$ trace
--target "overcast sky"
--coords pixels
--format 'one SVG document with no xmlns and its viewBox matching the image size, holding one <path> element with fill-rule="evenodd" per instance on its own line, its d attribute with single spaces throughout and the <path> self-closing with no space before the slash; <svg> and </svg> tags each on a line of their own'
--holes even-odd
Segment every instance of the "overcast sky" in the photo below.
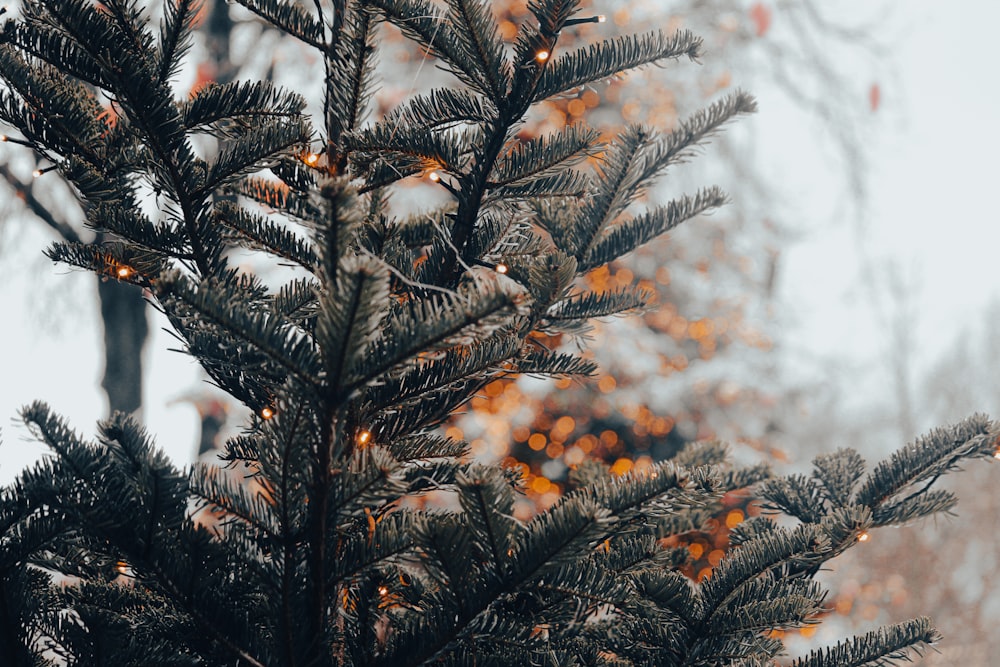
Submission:
<svg viewBox="0 0 1000 667">
<path fill-rule="evenodd" d="M 785 333 L 795 349 L 848 360 L 871 359 L 885 342 L 863 290 L 864 280 L 856 260 L 859 242 L 876 265 L 895 262 L 912 282 L 918 342 L 924 365 L 948 346 L 960 328 L 978 321 L 984 304 L 998 293 L 998 216 L 992 200 L 998 174 L 1000 94 L 996 85 L 996 67 L 1000 60 L 995 31 L 1000 22 L 1000 3 L 978 0 L 949 3 L 912 0 L 904 4 L 904 28 L 892 37 L 898 80 L 885 82 L 878 135 L 872 149 L 871 199 L 863 238 L 848 225 L 829 225 L 829 211 L 810 211 L 810 202 L 826 202 L 833 166 L 809 154 L 808 129 L 789 131 L 787 100 L 760 90 L 761 113 L 754 118 L 765 138 L 774 177 L 787 183 L 798 204 L 807 237 L 785 250 L 781 292 L 795 325 Z M 19 407 L 35 399 L 46 400 L 77 429 L 89 435 L 105 407 L 98 387 L 100 330 L 94 316 L 90 277 L 36 258 L 51 240 L 38 225 L 9 220 L 0 237 L 5 246 L 0 254 L 0 307 L 4 355 L 0 359 L 0 421 L 3 443 L 0 453 L 0 482 L 8 481 L 39 451 L 13 419 Z M 176 460 L 187 461 L 192 454 L 196 416 L 190 404 L 171 402 L 201 387 L 193 364 L 184 356 L 163 351 L 174 342 L 158 330 L 148 349 L 150 364 L 145 400 L 147 424 L 160 443 Z"/>
</svg>

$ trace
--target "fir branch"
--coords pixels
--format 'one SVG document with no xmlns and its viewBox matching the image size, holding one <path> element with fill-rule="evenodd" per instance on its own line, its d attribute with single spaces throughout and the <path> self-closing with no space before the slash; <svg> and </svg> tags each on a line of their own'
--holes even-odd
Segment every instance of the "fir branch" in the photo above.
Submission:
<svg viewBox="0 0 1000 667">
<path fill-rule="evenodd" d="M 240 176 L 254 172 L 275 163 L 282 155 L 290 153 L 308 141 L 309 127 L 302 121 L 290 121 L 281 123 L 271 123 L 257 128 L 253 128 L 244 134 L 222 145 L 215 160 L 207 165 L 207 173 L 203 183 L 192 193 L 195 198 L 201 198 L 228 182 Z"/>
<path fill-rule="evenodd" d="M 368 9 L 360 5 L 349 5 L 334 14 L 344 19 L 344 31 L 337 40 L 337 49 L 328 49 L 325 54 L 326 83 L 324 113 L 330 164 L 336 173 L 343 174 L 348 163 L 350 152 L 343 150 L 343 136 L 360 125 L 374 86 L 375 48 L 375 32 L 378 25 Z"/>
<path fill-rule="evenodd" d="M 525 142 L 517 143 L 496 162 L 489 187 L 511 184 L 526 178 L 547 175 L 564 170 L 595 154 L 600 148 L 598 131 L 581 124 L 567 125 L 557 132 L 543 137 L 535 137 Z"/>
<path fill-rule="evenodd" d="M 598 365 L 595 361 L 583 358 L 575 354 L 554 352 L 542 349 L 532 349 L 523 353 L 513 365 L 518 374 L 562 377 L 575 376 L 592 377 L 597 373 Z"/>
<path fill-rule="evenodd" d="M 164 18 L 160 29 L 159 50 L 159 78 L 160 82 L 166 82 L 177 74 L 182 63 L 183 57 L 190 48 L 192 42 L 191 38 L 200 11 L 204 11 L 203 0 L 170 0 L 164 3 Z"/>
<path fill-rule="evenodd" d="M 696 216 L 718 208 L 726 203 L 726 195 L 718 188 L 711 188 L 700 191 L 693 197 L 687 196 L 671 201 L 665 206 L 657 207 L 634 218 L 606 228 L 600 233 L 581 264 L 581 270 L 588 270 L 618 259 L 671 230 L 680 224 Z"/>
<path fill-rule="evenodd" d="M 571 91 L 581 86 L 614 76 L 628 70 L 669 59 L 675 59 L 685 56 L 693 60 L 699 57 L 703 41 L 684 29 L 669 37 L 658 31 L 640 35 L 624 36 L 585 47 L 559 57 L 545 70 L 534 92 L 532 100 L 538 102 Z"/>
<path fill-rule="evenodd" d="M 447 88 L 438 88 L 423 94 L 415 95 L 392 110 L 377 125 L 384 126 L 388 130 L 376 130 L 377 135 L 391 135 L 400 128 L 419 127 L 428 129 L 443 130 L 459 125 L 466 124 L 479 125 L 488 123 L 496 119 L 496 111 L 483 102 L 483 98 L 467 91 Z"/>
<path fill-rule="evenodd" d="M 156 287 L 156 292 L 165 309 L 175 317 L 185 318 L 194 313 L 226 331 L 235 339 L 250 345 L 267 359 L 302 382 L 304 386 L 315 386 L 315 376 L 321 364 L 311 341 L 274 314 L 263 309 L 250 311 L 241 296 L 230 287 L 215 279 L 205 281 L 197 288 L 179 274 L 162 276 Z"/>
<path fill-rule="evenodd" d="M 236 0 L 241 5 L 282 31 L 311 46 L 321 51 L 325 51 L 323 25 L 296 2 L 291 3 L 280 0 Z"/>
<path fill-rule="evenodd" d="M 808 656 L 795 660 L 790 667 L 886 667 L 900 660 L 909 660 L 911 651 L 922 656 L 924 647 L 931 646 L 940 641 L 940 635 L 932 627 L 928 618 L 924 617 L 884 627 L 866 634 L 841 642 L 834 646 L 812 651 Z"/>
<path fill-rule="evenodd" d="M 475 69 L 483 79 L 487 87 L 481 91 L 488 95 L 490 100 L 502 100 L 508 92 L 510 72 L 510 65 L 505 58 L 503 45 L 499 37 L 499 29 L 489 4 L 483 0 L 446 0 L 450 10 L 449 17 L 453 25 L 453 34 L 459 39 L 458 44 L 462 49 L 466 58 L 476 63 Z"/>
<path fill-rule="evenodd" d="M 182 103 L 180 110 L 185 128 L 189 131 L 201 131 L 212 132 L 228 138 L 237 138 L 246 132 L 245 122 L 279 119 L 295 120 L 300 117 L 306 102 L 298 95 L 281 90 L 269 82 L 254 82 L 233 82 L 222 84 L 210 84 L 199 89 L 193 98 Z"/>
<path fill-rule="evenodd" d="M 461 47 L 463 41 L 467 42 L 468 38 L 460 36 L 453 23 L 442 16 L 436 6 L 425 0 L 370 0 L 370 4 L 382 12 L 387 20 L 400 29 L 403 33 L 441 59 L 447 68 L 462 82 L 486 96 L 485 100 L 495 103 L 498 98 L 493 96 L 490 75 L 479 67 L 478 58 Z M 476 0 L 453 0 L 459 2 L 471 2 Z M 488 35 L 483 38 L 493 40 Z"/>
<path fill-rule="evenodd" d="M 324 383 L 330 402 L 335 403 L 346 400 L 351 392 L 344 389 L 357 367 L 365 365 L 370 350 L 376 348 L 380 325 L 385 314 L 383 306 L 389 296 L 389 276 L 384 266 L 365 258 L 344 258 L 337 273 L 338 280 L 331 288 L 318 294 L 318 314 L 315 333 L 317 343 L 324 362 Z"/>
<path fill-rule="evenodd" d="M 509 483 L 496 468 L 475 467 L 460 474 L 457 479 L 459 501 L 463 509 L 463 518 L 470 531 L 478 558 L 502 581 L 506 578 L 505 566 L 512 554 L 513 544 L 523 526 L 513 515 L 514 495 Z"/>
<path fill-rule="evenodd" d="M 291 231 L 286 227 L 261 216 L 254 215 L 229 202 L 221 202 L 216 208 L 213 220 L 226 230 L 223 233 L 225 239 L 231 243 L 257 250 L 261 250 L 290 261 L 310 271 L 315 271 L 318 259 L 311 243 Z"/>
<path fill-rule="evenodd" d="M 555 328 L 571 327 L 577 324 L 582 324 L 591 319 L 612 316 L 644 308 L 652 296 L 651 291 L 630 287 L 625 287 L 603 292 L 586 292 L 575 294 L 557 302 L 546 311 L 543 326 Z"/>
<path fill-rule="evenodd" d="M 857 451 L 848 448 L 844 448 L 830 454 L 818 456 L 813 462 L 814 470 L 812 477 L 822 486 L 825 499 L 835 506 L 845 506 L 850 503 L 854 488 L 865 472 L 865 461 Z"/>
<path fill-rule="evenodd" d="M 939 476 L 956 469 L 961 461 L 968 458 L 987 458 L 995 453 L 995 425 L 983 415 L 975 415 L 952 426 L 935 429 L 893 454 L 890 459 L 879 463 L 863 482 L 856 495 L 856 502 L 876 509 L 906 488 L 924 482 L 928 484 L 909 496 L 911 498 L 924 493 Z"/>
<path fill-rule="evenodd" d="M 0 91 L 0 119 L 18 129 L 30 143 L 46 151 L 51 151 L 61 156 L 77 155 L 92 164 L 100 164 L 102 160 L 94 145 L 101 145 L 101 132 L 105 129 L 97 121 L 101 108 L 93 94 L 83 84 L 71 80 L 55 66 L 41 65 L 33 67 L 5 44 L 0 44 L 0 76 L 8 86 L 21 100 L 17 100 L 6 91 Z"/>
<path fill-rule="evenodd" d="M 268 212 L 278 211 L 287 216 L 306 223 L 310 223 L 322 217 L 320 207 L 306 196 L 293 190 L 285 184 L 258 177 L 247 177 L 227 186 L 226 191 L 246 198 L 258 203 Z"/>
<path fill-rule="evenodd" d="M 476 335 L 498 329 L 516 312 L 515 303 L 511 296 L 498 289 L 484 289 L 474 300 L 470 300 L 467 293 L 454 296 L 440 294 L 410 302 L 389 316 L 382 334 L 370 347 L 371 351 L 364 363 L 355 371 L 355 378 L 347 389 L 351 391 L 378 380 L 396 369 L 410 365 L 420 358 Z"/>
</svg>

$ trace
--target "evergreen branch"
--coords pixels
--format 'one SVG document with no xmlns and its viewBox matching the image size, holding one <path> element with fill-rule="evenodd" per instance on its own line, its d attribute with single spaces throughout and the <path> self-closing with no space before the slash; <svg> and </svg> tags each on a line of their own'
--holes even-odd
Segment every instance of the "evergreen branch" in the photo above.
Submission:
<svg viewBox="0 0 1000 667">
<path fill-rule="evenodd" d="M 611 520 L 611 512 L 579 498 L 562 504 L 538 516 L 527 525 L 521 536 L 512 542 L 510 560 L 510 577 L 505 590 L 514 591 L 539 579 L 564 564 L 571 564 L 587 556 L 604 533 Z M 468 599 L 455 623 L 449 626 L 438 625 L 428 641 L 407 656 L 406 665 L 417 665 L 438 659 L 452 650 L 453 645 L 495 601 L 502 591 L 493 586 L 480 591 L 472 591 L 467 599 L 458 592 L 455 585 L 463 580 L 452 574 L 445 579 L 458 600 Z M 465 531 L 460 529 L 449 534 L 454 538 L 446 546 L 435 549 L 440 564 L 450 561 L 468 567 L 467 577 L 476 575 L 474 561 L 468 561 L 469 539 Z M 461 543 L 463 558 L 457 561 L 451 561 Z M 472 580 L 483 587 L 482 578 Z"/>
<path fill-rule="evenodd" d="M 307 197 L 294 191 L 284 184 L 257 177 L 248 177 L 231 184 L 227 187 L 227 191 L 250 199 L 258 203 L 267 210 L 279 211 L 285 215 L 304 222 L 309 223 L 321 218 L 322 214 L 319 207 Z"/>
<path fill-rule="evenodd" d="M 600 136 L 599 132 L 582 124 L 569 125 L 550 135 L 532 138 L 525 142 L 517 143 L 497 161 L 491 179 L 491 187 L 510 184 L 526 178 L 548 175 L 554 172 L 560 172 L 595 154 L 600 147 L 598 140 Z"/>
<path fill-rule="evenodd" d="M 548 511 L 540 514 L 527 524 L 526 529 L 512 544 L 511 570 L 516 582 L 531 582 L 542 578 L 550 571 L 562 565 L 571 565 L 586 557 L 607 535 L 614 525 L 616 517 L 613 510 L 601 506 L 593 500 L 576 494 L 565 496 Z"/>
<path fill-rule="evenodd" d="M 95 145 L 100 145 L 103 128 L 96 120 L 102 110 L 93 94 L 82 84 L 71 80 L 53 66 L 39 65 L 33 67 L 5 44 L 0 44 L 0 75 L 8 86 L 24 103 L 20 103 L 6 91 L 0 91 L 0 119 L 18 129 L 30 143 L 64 156 L 77 155 L 92 164 L 101 164 L 101 157 L 94 149 Z"/>
<path fill-rule="evenodd" d="M 941 475 L 958 468 L 960 461 L 967 458 L 987 458 L 995 453 L 995 426 L 984 415 L 975 415 L 963 421 L 948 427 L 934 429 L 892 455 L 890 459 L 879 463 L 867 477 L 856 494 L 855 502 L 876 509 L 907 487 L 927 481 L 926 485 L 909 497 L 923 493 Z"/>
<path fill-rule="evenodd" d="M 648 184 L 654 177 L 673 165 L 680 163 L 692 155 L 697 147 L 716 134 L 724 124 L 742 114 L 754 113 L 757 107 L 754 98 L 746 92 L 738 90 L 682 121 L 678 127 L 663 138 L 652 134 L 651 148 L 633 177 L 636 184 Z"/>
<path fill-rule="evenodd" d="M 397 460 L 404 461 L 415 461 L 436 458 L 456 459 L 462 457 L 468 453 L 468 443 L 442 436 L 429 434 L 418 434 L 400 437 L 389 442 L 386 446 Z"/>
<path fill-rule="evenodd" d="M 579 172 L 570 170 L 559 173 L 524 179 L 514 183 L 502 186 L 487 185 L 488 189 L 493 190 L 483 204 L 488 205 L 494 201 L 515 201 L 519 199 L 529 199 L 543 197 L 559 198 L 576 197 L 583 197 L 590 188 L 591 182 L 589 175 Z"/>
<path fill-rule="evenodd" d="M 473 129 L 467 129 L 455 136 L 444 136 L 425 127 L 397 127 L 382 123 L 372 127 L 367 127 L 355 133 L 345 136 L 345 145 L 348 150 L 363 153 L 371 153 L 373 158 L 382 156 L 386 153 L 412 157 L 423 161 L 426 167 L 434 166 L 454 173 L 460 173 L 466 156 L 481 140 L 478 132 Z"/>
<path fill-rule="evenodd" d="M 523 526 L 513 515 L 514 497 L 510 484 L 497 469 L 477 466 L 460 474 L 457 479 L 459 501 L 463 509 L 463 520 L 472 535 L 478 558 L 495 573 L 500 582 L 506 578 L 505 565 L 510 557 L 513 544 Z"/>
<path fill-rule="evenodd" d="M 204 182 L 194 193 L 197 198 L 203 197 L 227 182 L 246 174 L 254 172 L 275 163 L 280 156 L 300 146 L 308 140 L 309 128 L 302 122 L 273 123 L 252 129 L 238 138 L 223 144 L 216 159 L 207 166 L 207 174 Z"/>
<path fill-rule="evenodd" d="M 809 579 L 773 579 L 758 578 L 749 581 L 738 589 L 706 619 L 707 633 L 713 636 L 712 642 L 728 638 L 737 639 L 746 634 L 757 634 L 777 629 L 787 629 L 801 627 L 815 622 L 815 618 L 826 610 L 823 605 L 825 592 L 818 583 Z"/>
<path fill-rule="evenodd" d="M 158 283 L 156 291 L 162 305 L 176 317 L 188 317 L 187 309 L 223 329 L 236 340 L 245 342 L 263 354 L 265 358 L 298 379 L 307 387 L 315 387 L 315 372 L 320 366 L 318 357 L 311 341 L 275 314 L 263 309 L 249 310 L 240 294 L 216 279 L 205 280 L 197 289 L 185 278 L 178 274 L 168 275 Z"/>
<path fill-rule="evenodd" d="M 414 536 L 423 529 L 424 519 L 413 512 L 403 510 L 386 513 L 378 518 L 373 529 L 369 532 L 345 535 L 337 534 L 336 543 L 331 551 L 337 555 L 332 564 L 327 585 L 333 587 L 340 583 L 358 579 L 366 573 L 391 562 L 411 556 L 416 546 Z"/>
<path fill-rule="evenodd" d="M 488 94 L 492 100 L 498 101 L 504 99 L 508 91 L 510 66 L 504 55 L 503 45 L 499 37 L 499 28 L 493 15 L 489 3 L 482 0 L 446 0 L 450 10 L 449 16 L 453 26 L 453 34 L 459 39 L 458 44 L 462 49 L 466 58 L 476 62 L 475 69 L 483 79 L 487 88 L 481 92 Z"/>
<path fill-rule="evenodd" d="M 693 197 L 687 196 L 671 201 L 665 206 L 657 207 L 634 218 L 606 228 L 599 234 L 580 266 L 581 270 L 588 270 L 620 258 L 694 217 L 722 206 L 726 201 L 726 195 L 718 188 L 711 188 L 700 191 Z"/>
<path fill-rule="evenodd" d="M 295 263 L 310 271 L 314 271 L 318 260 L 311 243 L 282 226 L 264 217 L 251 214 L 231 202 L 222 202 L 217 206 L 213 220 L 225 229 L 223 236 L 229 242 L 253 249 L 264 251 Z"/>
<path fill-rule="evenodd" d="M 385 127 L 374 132 L 380 136 L 390 136 L 396 131 L 411 127 L 441 130 L 464 124 L 480 125 L 488 123 L 496 119 L 496 111 L 483 102 L 483 98 L 468 91 L 445 88 L 438 88 L 423 94 L 415 95 L 388 113 L 375 125 Z"/>
<path fill-rule="evenodd" d="M 212 131 L 225 137 L 236 138 L 246 132 L 246 122 L 280 119 L 296 120 L 301 116 L 305 103 L 301 96 L 281 90 L 269 82 L 254 82 L 233 82 L 222 84 L 209 84 L 198 90 L 193 98 L 182 103 L 180 109 L 184 126 L 189 131 Z"/>
<path fill-rule="evenodd" d="M 445 17 L 441 16 L 436 6 L 425 0 L 369 0 L 370 5 L 380 10 L 388 21 L 400 29 L 404 34 L 442 60 L 446 66 L 459 80 L 485 95 L 487 100 L 492 101 L 497 99 L 491 95 L 492 89 L 488 75 L 479 67 L 476 59 L 471 57 L 461 46 L 463 38 L 456 29 Z"/>
<path fill-rule="evenodd" d="M 552 352 L 547 350 L 537 349 L 531 349 L 520 356 L 514 364 L 517 374 L 532 375 L 557 376 L 577 376 L 590 377 L 596 374 L 598 367 L 597 362 L 573 354 Z"/>
<path fill-rule="evenodd" d="M 520 341 L 512 336 L 495 336 L 482 341 L 477 341 L 468 346 L 446 350 L 438 358 L 419 363 L 401 374 L 371 387 L 367 399 L 373 412 L 381 412 L 387 410 L 399 410 L 409 402 L 419 400 L 428 395 L 434 395 L 434 400 L 440 400 L 439 392 L 448 392 L 458 383 L 477 379 L 492 369 L 497 369 L 504 362 L 514 357 L 520 349 Z"/>
<path fill-rule="evenodd" d="M 343 136 L 360 125 L 363 119 L 363 113 L 372 92 L 375 51 L 374 41 L 377 24 L 367 9 L 357 5 L 343 11 L 347 13 L 347 29 L 340 39 L 340 48 L 333 52 L 327 51 L 325 66 L 327 70 L 325 93 L 325 114 L 328 145 L 335 151 L 329 158 L 337 173 L 343 174 L 349 157 L 348 152 L 342 150 Z"/>
<path fill-rule="evenodd" d="M 456 410 L 470 401 L 478 390 L 488 381 L 478 377 L 473 379 L 459 380 L 437 391 L 432 391 L 380 413 L 376 419 L 380 437 L 391 439 L 439 426 L 449 418 Z"/>
<path fill-rule="evenodd" d="M 558 35 L 572 15 L 579 11 L 581 0 L 529 0 L 527 7 L 538 22 L 540 32 L 547 36 Z"/>
<path fill-rule="evenodd" d="M 872 517 L 874 525 L 878 526 L 895 525 L 903 525 L 917 519 L 941 512 L 948 512 L 957 505 L 958 500 L 954 493 L 946 490 L 936 489 L 931 489 L 919 494 L 915 494 L 897 501 L 887 501 L 873 510 Z"/>
<path fill-rule="evenodd" d="M 652 296 L 651 291 L 630 287 L 624 287 L 602 292 L 585 292 L 576 294 L 557 302 L 546 311 L 544 321 L 545 326 L 563 327 L 579 322 L 585 322 L 592 319 L 620 314 L 645 307 Z"/>
<path fill-rule="evenodd" d="M 159 253 L 167 257 L 190 258 L 190 250 L 186 246 L 187 239 L 168 223 L 155 224 L 137 208 L 125 208 L 119 205 L 103 203 L 90 209 L 87 215 L 89 224 L 96 229 L 109 232 L 136 245 Z"/>
<path fill-rule="evenodd" d="M 480 563 L 473 558 L 470 533 L 455 514 L 434 513 L 427 516 L 427 521 L 415 534 L 417 542 L 427 558 L 423 562 L 428 574 L 451 598 L 460 614 L 466 611 L 470 604 L 481 602 L 474 597 L 476 585 L 482 587 L 482 581 L 478 579 Z M 422 664 L 421 660 L 409 654 L 406 659 L 412 664 Z M 441 632 L 446 630 L 441 626 L 426 628 L 432 632 Z M 456 619 L 449 619 L 452 623 Z"/>
<path fill-rule="evenodd" d="M 68 34 L 43 24 L 15 24 L 7 23 L 4 28 L 0 42 L 0 50 L 6 53 L 11 46 L 42 61 L 68 75 L 97 88 L 108 87 L 107 76 L 99 61 L 95 59 Z"/>
<path fill-rule="evenodd" d="M 251 491 L 244 485 L 226 477 L 218 467 L 213 465 L 198 464 L 192 469 L 189 479 L 189 490 L 194 497 L 212 508 L 213 513 L 222 512 L 227 522 L 236 519 L 255 530 L 261 535 L 276 540 L 281 532 L 281 527 L 274 519 L 272 508 L 259 492 Z"/>
<path fill-rule="evenodd" d="M 389 276 L 384 267 L 373 261 L 359 257 L 345 259 L 341 262 L 337 282 L 330 288 L 319 293 L 315 336 L 324 364 L 324 384 L 330 400 L 336 402 L 346 400 L 351 393 L 343 389 L 356 367 L 365 364 L 365 356 L 376 346 L 380 323 L 385 315 L 383 308 L 389 294 Z"/>
<path fill-rule="evenodd" d="M 297 3 L 289 3 L 278 0 L 236 0 L 240 4 L 280 30 L 321 51 L 325 51 L 323 26 L 316 18 L 311 15 Z"/>
<path fill-rule="evenodd" d="M 827 513 L 824 501 L 825 496 L 822 488 L 815 480 L 800 474 L 794 474 L 786 477 L 776 478 L 766 481 L 758 491 L 761 497 L 768 501 L 768 508 L 777 509 L 806 523 L 813 524 L 821 522 Z"/>
<path fill-rule="evenodd" d="M 341 521 L 349 517 L 356 517 L 370 511 L 380 512 L 393 500 L 405 494 L 408 490 L 404 481 L 403 466 L 393 458 L 388 450 L 377 445 L 368 445 L 354 449 L 342 472 L 334 477 L 333 487 L 329 497 L 330 512 Z"/>
<path fill-rule="evenodd" d="M 715 569 L 711 578 L 703 582 L 701 589 L 704 608 L 701 618 L 708 619 L 733 596 L 738 595 L 741 588 L 758 577 L 777 568 L 787 567 L 791 563 L 811 564 L 824 556 L 824 551 L 829 551 L 829 544 L 820 541 L 814 527 L 808 525 L 792 530 L 771 531 L 745 542 L 737 549 L 730 552 Z"/>
<path fill-rule="evenodd" d="M 812 651 L 809 656 L 797 659 L 792 663 L 791 667 L 887 667 L 899 660 L 909 660 L 911 651 L 921 655 L 923 647 L 930 646 L 940 641 L 940 636 L 932 626 L 928 618 L 923 617 L 901 623 L 883 627 L 875 631 L 841 642 L 834 646 Z"/>
<path fill-rule="evenodd" d="M 650 132 L 641 126 L 632 125 L 622 132 L 612 144 L 597 175 L 595 192 L 580 209 L 577 222 L 572 229 L 558 235 L 570 242 L 564 250 L 571 251 L 581 264 L 589 255 L 601 232 L 624 206 L 629 197 L 634 197 L 635 179 L 629 179 L 630 173 L 641 158 L 641 152 L 649 146 Z"/>
<path fill-rule="evenodd" d="M 441 349 L 498 328 L 514 314 L 515 303 L 511 296 L 497 289 L 481 292 L 473 302 L 468 299 L 468 294 L 451 295 L 434 295 L 425 299 L 417 299 L 403 305 L 401 309 L 389 315 L 381 336 L 372 343 L 367 360 L 355 370 L 355 378 L 348 387 L 348 392 L 379 380 L 394 370 L 412 363 Z"/>
<path fill-rule="evenodd" d="M 685 56 L 693 60 L 700 56 L 702 41 L 687 30 L 681 30 L 668 37 L 659 31 L 638 35 L 623 36 L 579 49 L 557 58 L 544 72 L 534 92 L 532 102 L 538 102 L 575 89 L 584 85 L 615 76 L 625 71 L 653 63 Z"/>
<path fill-rule="evenodd" d="M 271 299 L 271 307 L 274 312 L 278 313 L 301 326 L 305 321 L 314 317 L 316 313 L 317 295 L 319 284 L 307 278 L 302 278 L 283 285 Z"/>
<path fill-rule="evenodd" d="M 171 0 L 164 3 L 164 18 L 160 29 L 159 50 L 159 80 L 164 83 L 177 74 L 184 55 L 189 49 L 191 45 L 191 38 L 199 12 L 204 10 L 203 0 Z"/>
<path fill-rule="evenodd" d="M 830 454 L 818 456 L 814 461 L 814 470 L 812 477 L 822 486 L 825 499 L 834 506 L 845 506 L 850 503 L 854 488 L 865 472 L 865 461 L 856 450 L 845 448 Z"/>
<path fill-rule="evenodd" d="M 98 497 L 99 490 L 95 483 L 100 478 L 98 474 L 102 464 L 103 447 L 85 442 L 73 431 L 69 428 L 63 420 L 52 414 L 48 406 L 40 401 L 36 401 L 21 410 L 20 417 L 36 437 L 58 455 L 60 461 L 65 464 L 82 487 L 86 487 L 91 498 Z"/>
</svg>

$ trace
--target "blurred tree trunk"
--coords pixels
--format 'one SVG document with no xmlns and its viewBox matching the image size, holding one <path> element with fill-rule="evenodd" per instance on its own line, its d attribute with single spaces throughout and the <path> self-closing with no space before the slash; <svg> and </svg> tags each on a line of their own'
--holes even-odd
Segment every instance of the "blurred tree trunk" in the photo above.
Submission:
<svg viewBox="0 0 1000 667">
<path fill-rule="evenodd" d="M 142 403 L 142 351 L 149 332 L 144 299 L 139 288 L 112 280 L 97 282 L 97 292 L 104 331 L 105 366 L 101 383 L 108 400 L 108 414 L 118 411 L 134 413 L 140 410 Z M 35 181 L 24 182 L 5 165 L 0 165 L 0 175 L 23 202 L 27 211 L 55 232 L 61 240 L 79 242 L 84 239 L 76 226 L 63 218 L 56 208 L 47 205 L 39 199 Z"/>
<path fill-rule="evenodd" d="M 149 331 L 146 316 L 146 309 L 141 290 L 135 286 L 108 280 L 96 283 L 104 332 L 105 364 L 101 384 L 107 396 L 110 414 L 118 411 L 134 413 L 140 410 L 142 403 L 142 391 L 143 373 L 142 353 Z"/>
</svg>

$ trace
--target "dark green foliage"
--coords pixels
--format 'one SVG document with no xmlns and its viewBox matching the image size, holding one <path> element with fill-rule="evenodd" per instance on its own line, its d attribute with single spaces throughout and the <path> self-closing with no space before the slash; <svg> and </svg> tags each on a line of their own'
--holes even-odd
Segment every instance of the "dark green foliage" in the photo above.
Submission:
<svg viewBox="0 0 1000 667">
<path fill-rule="evenodd" d="M 122 0 L 26 0 L 0 33 L 0 119 L 74 185 L 103 244 L 56 244 L 52 258 L 143 287 L 212 380 L 254 413 L 245 433 L 230 440 L 223 457 L 233 472 L 201 464 L 184 473 L 168 462 L 134 421 L 121 415 L 101 424 L 97 441 L 83 440 L 39 403 L 24 409 L 22 419 L 55 455 L 25 471 L 0 497 L 0 655 L 15 665 L 570 665 L 767 665 L 783 648 L 769 631 L 814 623 L 827 595 L 811 576 L 869 529 L 950 509 L 955 498 L 928 486 L 962 460 L 992 455 L 997 429 L 983 417 L 928 435 L 865 475 L 863 460 L 849 450 L 818 458 L 814 475 L 771 479 L 766 467 L 730 470 L 721 444 L 694 445 L 670 461 L 617 478 L 595 461 L 573 470 L 570 490 L 550 509 L 525 522 L 512 515 L 519 477 L 511 470 L 469 461 L 466 444 L 436 435 L 435 428 L 495 377 L 523 373 L 556 376 L 592 374 L 591 360 L 539 346 L 536 331 L 584 332 L 589 319 L 640 309 L 648 297 L 636 288 L 590 293 L 580 277 L 725 201 L 717 188 L 636 213 L 639 195 L 730 118 L 754 110 L 753 100 L 740 92 L 696 114 L 670 134 L 631 125 L 604 147 L 584 124 L 526 141 L 517 136 L 530 105 L 635 67 L 698 54 L 700 42 L 688 33 L 617 38 L 560 55 L 559 37 L 579 8 L 576 0 L 538 0 L 512 45 L 501 43 L 490 5 L 476 0 L 336 0 L 332 3 L 238 0 L 251 11 L 316 51 L 323 65 L 321 128 L 313 129 L 302 97 L 262 81 L 207 87 L 183 101 L 169 87 L 190 41 L 198 3 L 169 1 L 155 30 L 138 4 Z M 465 86 L 421 92 L 382 119 L 364 124 L 380 25 L 391 22 L 440 60 Z M 770 506 L 800 520 L 794 527 L 756 518 L 733 531 L 733 548 L 708 580 L 696 585 L 679 573 L 687 554 L 660 541 L 701 527 L 727 492 L 758 484 Z M 871 633 L 798 661 L 802 667 L 883 664 L 937 639 L 922 619 Z M 430 171 L 452 201 L 420 215 L 391 208 L 388 185 Z M 294 276 L 277 286 L 228 265 L 231 246 L 262 252 L 297 267 Z M 199 157 L 191 140 L 204 132 L 220 140 L 215 157 Z M 140 212 L 148 188 L 158 200 L 155 219 Z M 432 492 L 439 509 L 425 509 L 420 500 Z"/>
</svg>

